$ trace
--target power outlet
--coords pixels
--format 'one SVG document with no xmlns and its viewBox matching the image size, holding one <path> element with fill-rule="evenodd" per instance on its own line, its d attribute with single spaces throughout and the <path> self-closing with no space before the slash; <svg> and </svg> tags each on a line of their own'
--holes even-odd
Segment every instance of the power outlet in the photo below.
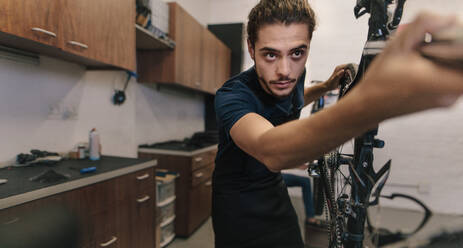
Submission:
<svg viewBox="0 0 463 248">
<path fill-rule="evenodd" d="M 75 106 L 70 105 L 66 105 L 61 102 L 58 103 L 49 105 L 48 118 L 50 120 L 75 120 L 78 118 L 78 114 L 77 107 Z"/>
</svg>

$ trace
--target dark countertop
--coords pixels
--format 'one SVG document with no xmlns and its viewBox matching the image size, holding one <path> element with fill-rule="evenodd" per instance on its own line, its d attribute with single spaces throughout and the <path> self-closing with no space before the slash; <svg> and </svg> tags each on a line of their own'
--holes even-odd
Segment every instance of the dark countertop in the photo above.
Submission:
<svg viewBox="0 0 463 248">
<path fill-rule="evenodd" d="M 23 167 L 8 167 L 0 169 L 0 179 L 7 179 L 8 183 L 0 185 L 0 209 L 30 201 L 58 193 L 89 185 L 98 182 L 146 168 L 156 166 L 157 161 L 149 159 L 138 159 L 107 156 L 102 156 L 100 160 L 96 161 L 90 161 L 89 159 L 81 160 L 64 160 L 55 165 L 43 165 Z M 49 183 L 28 180 L 31 178 L 51 169 L 62 174 L 69 175 L 69 178 Z M 97 171 L 85 174 L 80 174 L 80 169 L 95 166 Z"/>
</svg>

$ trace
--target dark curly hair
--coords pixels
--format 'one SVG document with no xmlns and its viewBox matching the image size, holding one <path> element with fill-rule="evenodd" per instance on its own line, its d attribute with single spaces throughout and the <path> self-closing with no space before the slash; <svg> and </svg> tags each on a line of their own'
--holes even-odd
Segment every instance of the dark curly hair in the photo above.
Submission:
<svg viewBox="0 0 463 248">
<path fill-rule="evenodd" d="M 248 23 L 247 28 L 248 38 L 253 48 L 258 38 L 257 35 L 259 28 L 267 24 L 282 23 L 286 25 L 294 23 L 303 23 L 308 25 L 309 40 L 312 38 L 312 34 L 316 26 L 315 14 L 307 0 L 261 0 L 251 11 L 248 17 Z"/>
</svg>

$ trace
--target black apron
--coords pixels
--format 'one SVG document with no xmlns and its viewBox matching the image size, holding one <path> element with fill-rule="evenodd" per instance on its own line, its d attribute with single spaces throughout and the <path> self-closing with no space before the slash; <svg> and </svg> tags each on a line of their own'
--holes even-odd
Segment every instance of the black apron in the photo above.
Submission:
<svg viewBox="0 0 463 248">
<path fill-rule="evenodd" d="M 297 217 L 288 195 L 287 189 L 283 182 L 279 179 L 278 183 L 267 188 L 249 192 L 233 193 L 220 193 L 214 192 L 213 197 L 213 211 L 212 216 L 215 233 L 215 248 L 304 248 Z"/>
<path fill-rule="evenodd" d="M 216 160 L 216 167 L 213 174 L 213 195 L 212 218 L 215 235 L 215 248 L 304 248 L 296 213 L 291 203 L 288 192 L 280 173 L 274 173 L 268 170 L 266 166 L 244 152 L 230 139 L 219 144 L 219 150 Z M 244 78 L 248 86 L 253 92 L 260 105 L 257 113 L 267 119 L 275 126 L 279 125 L 298 118 L 303 105 L 303 84 L 305 74 L 301 78 L 296 89 L 291 97 L 285 100 L 277 100 L 265 93 L 258 83 L 255 71 L 249 70 Z M 223 139 L 227 134 L 222 134 Z"/>
</svg>

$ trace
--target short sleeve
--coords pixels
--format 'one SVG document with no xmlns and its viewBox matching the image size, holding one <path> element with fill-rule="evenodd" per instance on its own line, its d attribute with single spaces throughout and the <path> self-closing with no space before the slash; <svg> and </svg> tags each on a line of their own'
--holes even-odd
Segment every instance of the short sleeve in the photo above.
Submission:
<svg viewBox="0 0 463 248">
<path fill-rule="evenodd" d="M 215 98 L 215 109 L 217 120 L 218 125 L 223 128 L 228 138 L 230 130 L 237 121 L 245 115 L 253 112 L 257 112 L 258 105 L 257 100 L 254 94 L 244 83 L 238 81 L 232 82 L 228 82 L 221 88 L 217 92 Z"/>
</svg>

